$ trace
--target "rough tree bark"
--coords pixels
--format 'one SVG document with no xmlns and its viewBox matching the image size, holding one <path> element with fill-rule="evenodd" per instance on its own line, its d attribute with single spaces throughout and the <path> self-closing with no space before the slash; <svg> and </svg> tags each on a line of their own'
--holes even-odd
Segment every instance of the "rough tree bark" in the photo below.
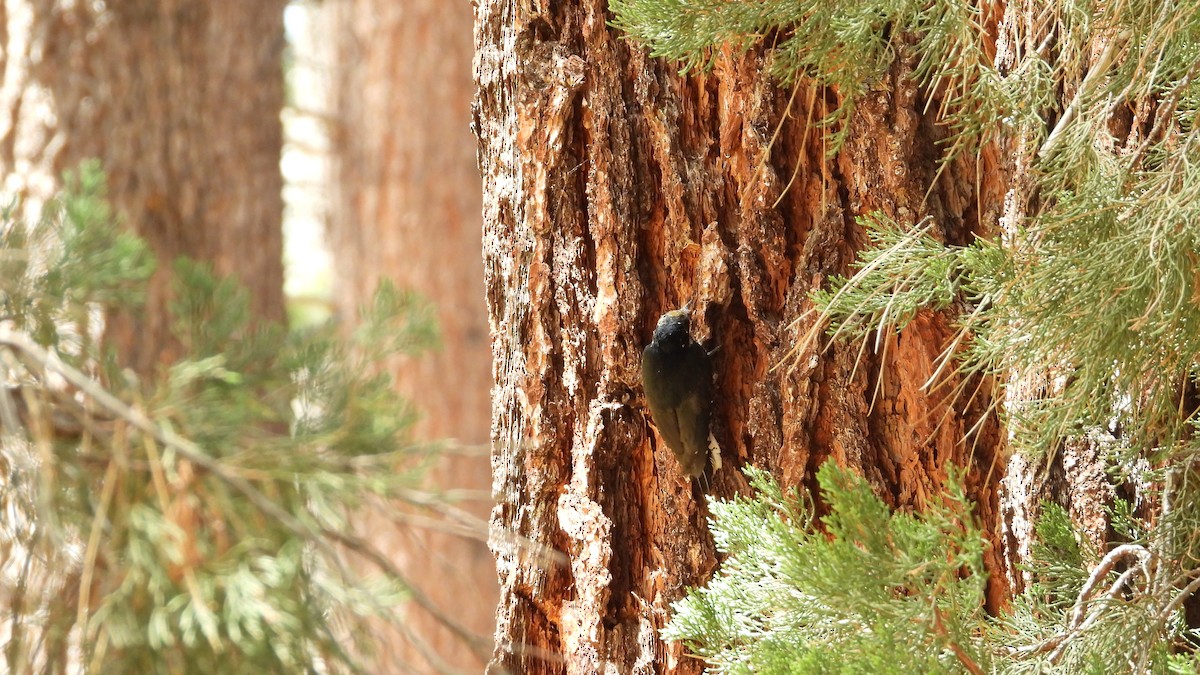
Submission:
<svg viewBox="0 0 1200 675">
<path fill-rule="evenodd" d="M 947 379 L 934 392 L 922 388 L 953 332 L 946 316 L 923 313 L 903 333 L 866 346 L 803 344 L 812 326 L 808 293 L 847 268 L 866 238 L 854 218 L 877 210 L 908 224 L 931 218 L 936 236 L 959 245 L 997 226 L 1011 168 L 998 161 L 996 147 L 953 161 L 935 181 L 946 130 L 934 123 L 939 102 L 911 82 L 912 60 L 901 54 L 886 81 L 859 104 L 842 151 L 826 159 L 827 139 L 813 123 L 839 102 L 838 94 L 803 82 L 791 90 L 766 78 L 761 52 L 718 54 L 711 73 L 681 77 L 675 65 L 650 59 L 608 26 L 607 3 L 597 0 L 544 4 L 481 0 L 476 6 L 475 119 L 484 189 L 484 239 L 487 298 L 493 341 L 493 468 L 498 501 L 491 523 L 502 588 L 493 670 L 513 672 L 699 672 L 702 665 L 657 638 L 673 602 L 717 567 L 702 491 L 686 483 L 650 425 L 638 376 L 639 357 L 660 313 L 690 301 L 696 310 L 693 331 L 715 350 L 715 433 L 726 463 L 709 493 L 725 497 L 747 489 L 737 468 L 749 464 L 768 468 L 786 484 L 812 487 L 815 469 L 828 458 L 860 470 L 893 508 L 921 508 L 938 493 L 949 462 L 967 469 L 968 492 L 991 542 L 989 608 L 1001 607 L 1008 593 L 999 548 L 998 485 L 1004 470 L 1004 449 L 989 382 Z M 566 562 L 554 565 L 511 543 L 513 533 L 566 553 Z"/>
<path fill-rule="evenodd" d="M 236 276 L 249 289 L 254 316 L 274 320 L 284 319 L 282 280 L 281 110 L 284 100 L 282 65 L 284 0 L 127 0 L 105 3 L 23 0 L 8 3 L 0 18 L 4 26 L 5 78 L 0 96 L 0 162 L 9 190 L 41 189 L 86 158 L 99 158 L 108 177 L 110 199 L 132 228 L 151 244 L 161 264 L 143 313 L 111 317 L 107 334 L 128 365 L 143 373 L 178 356 L 178 346 L 170 338 L 166 307 L 170 297 L 170 262 L 182 255 L 211 263 L 219 273 Z"/>
<path fill-rule="evenodd" d="M 471 13 L 466 3 L 445 3 L 440 0 L 340 0 L 326 3 L 328 37 L 334 53 L 332 136 L 333 194 L 328 230 L 337 270 L 337 310 L 342 317 L 352 321 L 357 307 L 368 301 L 380 279 L 391 278 L 404 288 L 415 290 L 435 304 L 442 338 L 436 352 L 394 364 L 396 381 L 421 412 L 417 435 L 430 440 L 451 438 L 466 446 L 487 446 L 491 381 L 486 335 L 477 172 L 470 128 Z M 483 541 L 387 522 L 371 522 L 368 526 L 372 539 L 402 565 L 410 580 L 464 627 L 484 637 L 492 634 L 497 596 L 494 560 Z M 460 504 L 484 522 L 490 507 L 490 466 L 486 453 L 449 453 L 430 471 L 428 486 L 436 491 L 467 491 L 485 495 Z M 488 650 L 464 649 L 460 639 L 427 614 L 413 608 L 404 624 L 436 655 L 434 666 L 478 673 L 485 665 Z M 409 638 L 391 634 L 380 637 L 380 673 L 429 660 Z"/>
</svg>

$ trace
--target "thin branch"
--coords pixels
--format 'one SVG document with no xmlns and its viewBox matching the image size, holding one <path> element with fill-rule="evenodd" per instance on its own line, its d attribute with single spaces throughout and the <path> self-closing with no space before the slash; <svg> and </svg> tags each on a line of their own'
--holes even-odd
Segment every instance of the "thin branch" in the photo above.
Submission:
<svg viewBox="0 0 1200 675">
<path fill-rule="evenodd" d="M 317 544 L 330 553 L 334 553 L 327 540 L 333 540 L 365 558 L 391 577 L 399 581 L 419 607 L 446 627 L 478 657 L 484 661 L 490 660 L 492 641 L 482 637 L 467 629 L 444 612 L 419 588 L 407 582 L 407 577 L 396 565 L 364 540 L 356 536 L 321 527 L 318 531 L 321 537 L 309 537 Z"/>
<path fill-rule="evenodd" d="M 1131 30 L 1126 30 L 1113 37 L 1099 57 L 1089 70 L 1074 97 L 1054 128 L 1038 151 L 1037 156 L 1042 159 L 1049 157 L 1061 142 L 1067 129 L 1074 120 L 1082 107 L 1085 98 L 1090 95 L 1096 84 L 1107 71 L 1118 51 L 1122 49 L 1132 34 Z"/>
<path fill-rule="evenodd" d="M 933 607 L 934 627 L 935 633 L 941 636 L 960 663 L 967 671 L 973 675 L 985 675 L 985 672 L 975 661 L 957 642 L 952 639 L 944 625 L 942 620 L 940 611 L 935 603 Z"/>
<path fill-rule="evenodd" d="M 1165 624 L 1169 619 L 1173 613 L 1177 611 L 1184 602 L 1200 589 L 1200 573 L 1197 576 L 1174 596 L 1170 602 L 1160 611 L 1157 617 L 1157 621 L 1159 625 Z"/>
<path fill-rule="evenodd" d="M 1100 561 L 1081 590 L 1074 607 L 1066 631 L 1052 639 L 1056 646 L 1047 659 L 1052 663 L 1056 663 L 1061 657 L 1072 639 L 1091 627 L 1099 617 L 1099 611 L 1090 612 L 1085 618 L 1084 611 L 1089 602 L 1096 603 L 1090 596 L 1102 580 L 1111 572 L 1118 561 L 1131 555 L 1137 555 L 1140 559 L 1139 566 L 1146 567 L 1153 558 L 1153 554 L 1143 546 L 1136 544 L 1122 544 L 1111 551 Z M 1101 597 L 1108 598 L 1115 596 L 1126 577 L 1123 573 Z"/>
<path fill-rule="evenodd" d="M 67 364 L 23 334 L 7 328 L 0 328 L 0 343 L 31 358 L 47 369 L 58 374 L 105 409 L 223 481 L 247 499 L 262 512 L 274 519 L 296 536 L 312 542 L 329 555 L 337 557 L 330 540 L 339 543 L 361 555 L 404 586 L 416 604 L 441 623 L 483 660 L 489 659 L 491 643 L 468 630 L 441 610 L 419 589 L 408 583 L 404 574 L 388 559 L 357 537 L 323 527 L 319 528 L 303 522 L 268 498 L 249 481 L 222 464 L 193 442 L 156 423 L 139 410 L 120 400 L 87 375 Z"/>
<path fill-rule="evenodd" d="M 1105 556 L 1096 567 L 1080 592 L 1072 612 L 1069 628 L 1073 629 L 1080 625 L 1084 617 L 1084 610 L 1091 594 L 1099 583 L 1111 572 L 1116 563 L 1127 556 L 1136 554 L 1141 560 L 1142 565 L 1147 564 L 1153 554 L 1143 546 L 1138 544 L 1127 543 L 1116 547 Z"/>
</svg>

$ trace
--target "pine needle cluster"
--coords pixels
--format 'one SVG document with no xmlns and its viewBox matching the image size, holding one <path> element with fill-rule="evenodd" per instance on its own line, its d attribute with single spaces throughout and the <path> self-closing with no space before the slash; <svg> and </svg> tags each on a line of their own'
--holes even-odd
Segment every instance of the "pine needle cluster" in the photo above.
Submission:
<svg viewBox="0 0 1200 675">
<path fill-rule="evenodd" d="M 1200 477 L 1196 464 L 1200 440 L 1200 163 L 1200 2 L 1008 2 L 1005 17 L 984 16 L 985 5 L 959 1 L 856 0 L 836 3 L 770 0 L 614 0 L 615 23 L 654 51 L 694 67 L 708 66 L 717 50 L 766 45 L 770 69 L 786 81 L 803 77 L 836 93 L 843 105 L 825 121 L 837 141 L 858 97 L 885 82 L 884 73 L 903 60 L 948 133 L 943 162 L 992 142 L 1019 167 L 1010 220 L 968 246 L 947 246 L 934 223 L 901 223 L 874 214 L 860 220 L 872 240 L 849 278 L 836 279 L 814 298 L 833 337 L 875 342 L 928 309 L 957 315 L 960 326 L 927 386 L 936 387 L 948 372 L 988 375 L 1003 383 L 1042 381 L 1041 391 L 1001 399 L 1014 451 L 1048 460 L 1067 438 L 1081 438 L 1105 451 L 1116 480 L 1136 469 L 1152 510 L 1135 519 L 1131 506 L 1117 502 L 1110 517 L 1122 535 L 1104 551 L 1089 551 L 1063 511 L 1045 506 L 1029 571 L 1034 582 L 1003 617 L 985 618 L 966 603 L 950 618 L 940 595 L 926 588 L 899 594 L 921 636 L 887 625 L 897 639 L 872 643 L 880 669 L 861 667 L 860 651 L 838 636 L 839 623 L 814 613 L 810 596 L 824 595 L 853 614 L 867 611 L 846 589 L 827 585 L 795 561 L 814 555 L 837 558 L 805 532 L 806 514 L 783 511 L 780 521 L 798 527 L 789 543 L 773 537 L 731 549 L 730 573 L 680 607 L 671 631 L 724 672 L 938 672 L 1196 672 L 1197 636 L 1182 611 L 1200 587 Z M 748 667 L 746 653 L 777 653 L 782 643 L 800 660 L 817 653 L 837 654 L 810 667 Z M 715 532 L 749 515 L 744 501 L 720 509 Z M 757 517 L 771 518 L 778 491 L 760 484 Z M 869 572 L 843 560 L 842 584 L 857 585 Z M 752 579 L 739 561 L 772 558 L 777 561 Z M 883 513 L 861 519 L 865 532 L 894 526 Z M 846 518 L 843 495 L 823 482 L 837 518 Z M 953 527 L 936 534 L 947 546 L 964 547 Z M 897 587 L 910 577 L 895 568 L 885 587 Z M 903 670 L 920 652 L 930 670 Z M 777 629 L 783 613 L 800 618 L 789 631 Z M 696 622 L 706 612 L 732 632 Z M 772 588 L 773 602 L 745 602 Z M 927 563 L 939 568 L 947 559 L 942 550 Z M 892 612 L 891 603 L 873 599 L 881 612 Z M 849 538 L 860 551 L 870 550 L 860 538 Z"/>
<path fill-rule="evenodd" d="M 943 499 L 919 515 L 892 513 L 862 478 L 827 462 L 816 475 L 830 511 L 820 531 L 813 527 L 813 507 L 794 491 L 785 492 L 761 470 L 748 470 L 757 497 L 712 503 L 712 529 L 718 548 L 728 556 L 719 576 L 675 605 L 675 614 L 663 636 L 682 641 L 721 673 L 837 672 L 906 673 L 958 672 L 964 662 L 987 668 L 990 656 L 977 627 L 983 619 L 983 540 L 970 515 L 970 505 L 956 480 Z"/>
<path fill-rule="evenodd" d="M 737 674 L 762 673 L 1033 673 L 1194 672 L 1200 663 L 1185 645 L 1195 645 L 1196 634 L 1183 623 L 1179 609 L 1198 585 L 1162 558 L 1179 550 L 1138 528 L 1145 524 L 1124 520 L 1131 542 L 1104 553 L 1089 549 L 1061 506 L 1045 505 L 1027 570 L 1033 582 L 1003 616 L 991 617 L 982 609 L 987 578 L 983 560 L 986 544 L 976 525 L 959 476 L 951 474 L 939 501 L 919 514 L 891 512 L 862 478 L 827 461 L 816 475 L 828 513 L 818 527 L 812 503 L 794 490 L 785 491 L 762 471 L 747 470 L 756 495 L 712 504 L 712 531 L 718 547 L 727 557 L 718 576 L 677 603 L 663 637 L 682 642 L 714 672 Z"/>
<path fill-rule="evenodd" d="M 407 435 L 414 413 L 372 364 L 387 354 L 418 352 L 436 339 L 429 308 L 417 299 L 385 285 L 364 313 L 361 331 L 348 343 L 331 325 L 291 334 L 279 326 L 251 323 L 245 290 L 194 262 L 177 261 L 173 327 L 187 357 L 144 379 L 120 368 L 101 341 L 101 316 L 118 306 L 135 311 L 156 264 L 143 241 L 121 230 L 104 199 L 102 174 L 91 165 L 69 179 L 68 188 L 31 223 L 6 210 L 0 244 L 0 465 L 0 595 L 5 608 L 0 669 L 12 673 L 243 673 L 360 672 L 371 647 L 366 621 L 391 621 L 401 600 L 418 596 L 395 567 L 355 532 L 355 510 L 411 496 L 432 448 L 419 446 Z"/>
</svg>

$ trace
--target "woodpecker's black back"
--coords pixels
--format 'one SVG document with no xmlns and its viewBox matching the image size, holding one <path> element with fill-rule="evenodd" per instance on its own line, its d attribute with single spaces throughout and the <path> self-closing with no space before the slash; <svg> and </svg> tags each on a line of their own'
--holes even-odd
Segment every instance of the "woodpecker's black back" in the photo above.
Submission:
<svg viewBox="0 0 1200 675">
<path fill-rule="evenodd" d="M 652 342 L 644 349 L 642 364 L 642 382 L 653 420 L 660 434 L 677 459 L 684 474 L 692 478 L 705 474 L 710 463 L 709 438 L 712 374 L 710 359 L 705 349 L 691 338 L 689 312 L 684 309 L 667 312 L 659 319 Z"/>
</svg>

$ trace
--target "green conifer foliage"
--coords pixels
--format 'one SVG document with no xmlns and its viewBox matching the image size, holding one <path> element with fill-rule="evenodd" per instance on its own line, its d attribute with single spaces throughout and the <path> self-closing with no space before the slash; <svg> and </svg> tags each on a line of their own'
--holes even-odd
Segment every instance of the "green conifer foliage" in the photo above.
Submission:
<svg viewBox="0 0 1200 675">
<path fill-rule="evenodd" d="M 757 497 L 712 503 L 713 531 L 718 548 L 728 556 L 718 577 L 675 605 L 675 616 L 665 632 L 667 638 L 681 640 L 722 673 L 836 672 L 911 673 L 959 672 L 965 662 L 987 669 L 991 658 L 976 628 L 983 622 L 983 540 L 970 517 L 970 506 L 956 481 L 950 481 L 945 499 L 920 515 L 892 514 L 864 480 L 827 462 L 816 475 L 830 513 L 815 530 L 812 507 L 794 492 L 786 493 L 762 471 L 748 470 Z"/>
<path fill-rule="evenodd" d="M 659 54 L 695 67 L 708 65 L 717 48 L 766 45 L 770 67 L 785 82 L 803 77 L 834 90 L 844 104 L 825 121 L 837 142 L 857 98 L 872 89 L 897 58 L 909 58 L 917 84 L 940 95 L 936 122 L 953 130 L 941 161 L 994 141 L 1022 167 L 1028 201 L 1023 217 L 966 246 L 948 246 L 932 235 L 932 223 L 899 223 L 875 214 L 859 220 L 872 239 L 849 278 L 836 279 L 814 299 L 833 338 L 876 342 L 927 308 L 956 314 L 961 331 L 947 348 L 928 388 L 954 370 L 992 375 L 1001 383 L 1041 377 L 1050 383 L 1038 398 L 1009 402 L 1004 411 L 1013 451 L 1049 458 L 1067 438 L 1082 438 L 1106 451 L 1114 475 L 1138 468 L 1158 509 L 1138 520 L 1131 506 L 1118 501 L 1111 515 L 1121 538 L 1103 550 L 1089 551 L 1063 511 L 1047 504 L 1039 524 L 1029 587 L 1003 617 L 981 616 L 971 593 L 979 567 L 969 559 L 949 568 L 957 552 L 975 550 L 968 530 L 937 508 L 915 519 L 864 507 L 823 469 L 822 486 L 834 514 L 824 520 L 830 540 L 810 533 L 808 511 L 782 500 L 779 490 L 758 478 L 759 497 L 716 507 L 715 530 L 732 554 L 719 578 L 681 604 L 669 631 L 721 672 L 1196 672 L 1197 634 L 1184 623 L 1183 605 L 1200 587 L 1200 474 L 1196 470 L 1200 358 L 1200 73 L 1200 2 L 1010 3 L 1015 21 L 988 27 L 978 3 L 945 1 L 614 0 L 615 24 Z M 879 559 L 868 566 L 838 548 L 865 556 L 880 552 L 870 532 L 885 538 L 900 566 Z M 751 523 L 771 535 L 742 542 L 731 538 L 736 523 Z M 993 59 L 983 52 L 985 30 L 1008 50 Z M 921 529 L 927 539 L 901 536 L 900 521 Z M 1117 131 L 1138 110 L 1138 133 Z M 939 585 L 912 586 L 934 571 Z M 950 482 L 946 504 L 957 504 L 957 488 Z M 845 522 L 856 522 L 860 534 L 846 535 Z"/>
<path fill-rule="evenodd" d="M 106 355 L 97 337 L 99 316 L 114 306 L 135 307 L 155 264 L 143 242 L 121 231 L 104 200 L 102 174 L 91 165 L 67 180 L 68 187 L 34 223 L 21 222 L 15 206 L 5 211 L 0 252 L 0 507 L 0 594 L 7 609 L 1 668 L 10 673 L 244 673 L 361 672 L 360 658 L 370 652 L 367 619 L 390 620 L 403 598 L 423 599 L 418 589 L 407 588 L 399 571 L 354 530 L 354 509 L 398 498 L 437 501 L 415 491 L 417 477 L 432 448 L 418 446 L 406 435 L 414 413 L 373 365 L 383 355 L 420 352 L 436 339 L 429 308 L 412 296 L 385 285 L 365 312 L 363 327 L 349 343 L 330 325 L 292 334 L 279 326 L 251 326 L 244 291 L 194 262 L 179 260 L 173 328 L 189 354 L 148 380 L 139 380 Z"/>
<path fill-rule="evenodd" d="M 1160 537 L 1179 528 L 1158 527 L 1149 533 L 1123 515 L 1117 518 L 1134 540 L 1103 553 L 1088 549 L 1061 506 L 1045 505 L 1028 571 L 1034 581 L 1003 616 L 991 617 L 982 609 L 987 576 L 983 564 L 985 542 L 973 521 L 972 508 L 956 475 L 948 480 L 941 501 L 920 514 L 892 513 L 863 479 L 828 462 L 817 473 L 822 499 L 829 511 L 818 527 L 811 503 L 781 487 L 760 470 L 747 470 L 756 495 L 711 503 L 713 537 L 726 558 L 717 577 L 676 604 L 664 638 L 681 641 L 715 673 L 968 673 L 1194 672 L 1199 663 L 1186 647 L 1197 639 L 1178 615 L 1181 605 L 1200 583 Z"/>
</svg>

